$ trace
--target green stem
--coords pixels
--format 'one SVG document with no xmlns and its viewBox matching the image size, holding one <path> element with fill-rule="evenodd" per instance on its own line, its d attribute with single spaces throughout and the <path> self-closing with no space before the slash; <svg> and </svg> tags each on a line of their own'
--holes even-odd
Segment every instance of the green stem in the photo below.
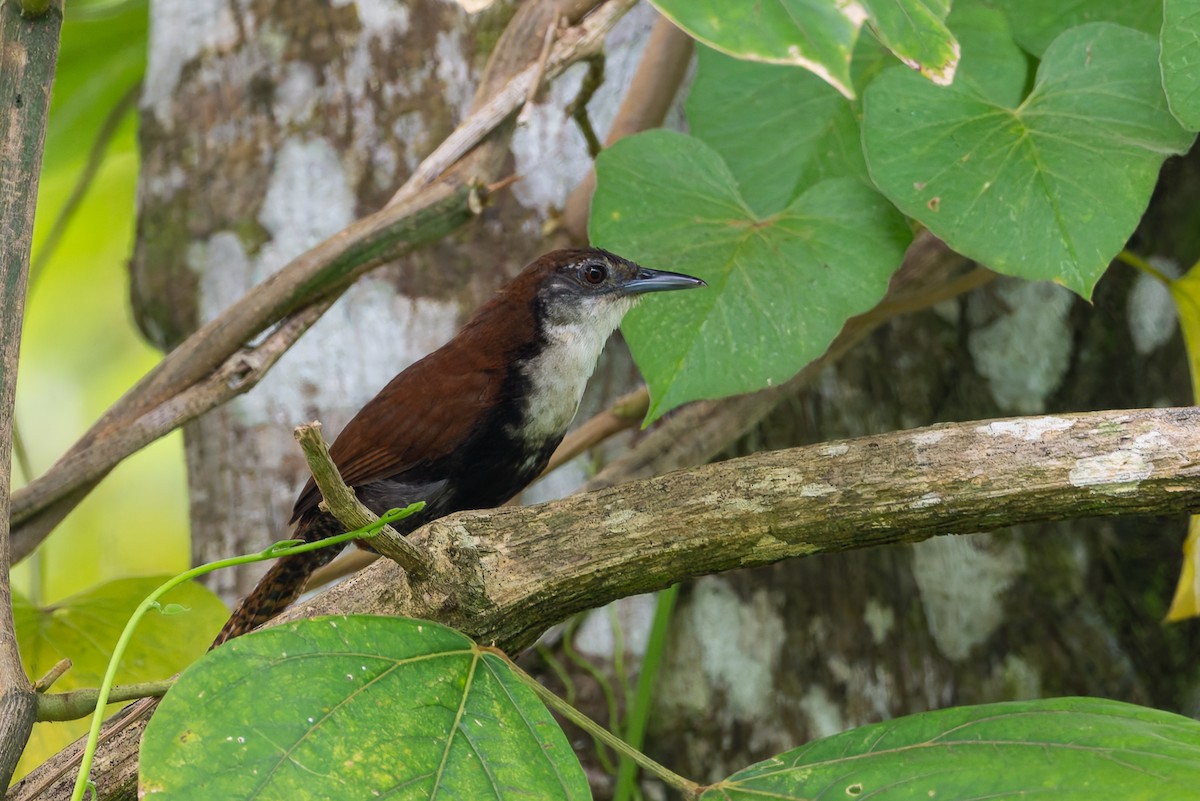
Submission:
<svg viewBox="0 0 1200 801">
<path fill-rule="evenodd" d="M 502 650 L 488 646 L 480 646 L 482 650 L 493 654 L 504 661 L 515 676 L 534 692 L 550 707 L 592 736 L 614 750 L 622 757 L 626 757 L 681 793 L 685 799 L 697 799 L 702 786 L 677 774 L 651 759 L 616 736 L 561 699 L 518 666 Z"/>
<path fill-rule="evenodd" d="M 674 585 L 658 594 L 652 627 L 637 682 L 633 703 L 627 710 L 626 740 L 629 745 L 640 752 L 644 742 L 656 682 L 666 648 L 669 627 L 680 585 Z M 637 774 L 637 764 L 631 759 L 621 757 L 613 801 L 626 801 L 633 796 Z"/>
<path fill-rule="evenodd" d="M 401 509 L 393 509 L 367 527 L 314 542 L 298 544 L 293 540 L 276 543 L 259 553 L 239 556 L 207 563 L 180 574 L 163 583 L 141 602 L 128 621 L 117 642 L 98 691 L 88 736 L 71 801 L 82 801 L 89 782 L 90 769 L 93 763 L 105 710 L 111 694 L 117 668 L 140 620 L 150 609 L 157 606 L 159 598 L 182 583 L 219 569 L 303 553 L 356 539 L 368 539 L 376 535 L 384 526 L 413 514 L 425 506 L 422 501 Z"/>
<path fill-rule="evenodd" d="M 77 720 L 95 712 L 101 691 L 96 688 L 86 688 L 59 693 L 46 693 L 38 695 L 37 718 L 38 722 Z M 175 679 L 171 678 L 162 680 L 115 686 L 111 688 L 106 702 L 110 704 L 150 697 L 162 697 L 173 684 Z"/>
<path fill-rule="evenodd" d="M 1169 286 L 1173 280 L 1147 261 L 1130 251 L 1124 249 L 1118 253 L 1116 258 L 1127 265 L 1143 272 L 1155 278 L 1165 285 Z"/>
<path fill-rule="evenodd" d="M 608 725 L 611 730 L 621 730 L 618 705 L 612 685 L 602 671 L 576 651 L 573 644 L 574 635 L 583 616 L 577 616 L 568 627 L 562 640 L 563 652 L 574 665 L 584 671 L 595 681 L 605 700 L 608 716 Z M 596 741 L 596 757 L 605 772 L 615 775 L 616 767 L 601 742 Z"/>
</svg>

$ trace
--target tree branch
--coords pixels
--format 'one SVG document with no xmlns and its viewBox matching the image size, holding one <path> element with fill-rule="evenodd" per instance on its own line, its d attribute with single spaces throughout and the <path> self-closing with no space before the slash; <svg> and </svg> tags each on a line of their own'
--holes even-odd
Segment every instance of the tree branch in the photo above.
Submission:
<svg viewBox="0 0 1200 801">
<path fill-rule="evenodd" d="M 1183 513 L 1200 507 L 1200 408 L 1104 412 L 951 424 L 754 455 L 531 507 L 461 513 L 433 522 L 410 537 L 431 556 L 452 595 L 412 594 L 403 572 L 382 561 L 282 616 L 279 621 L 328 613 L 400 614 L 435 619 L 507 649 L 524 647 L 550 625 L 578 611 L 710 573 L 777 562 L 787 558 L 899 542 L 915 542 L 938 534 L 967 533 L 1033 522 L 1105 515 Z"/>
<path fill-rule="evenodd" d="M 11 555 L 9 518 L 14 399 L 31 245 L 46 126 L 62 21 L 61 3 L 40 2 L 0 3 L 0 310 L 0 446 L 0 786 L 7 786 L 31 732 L 38 700 L 24 671 L 16 640 L 10 582 Z"/>
<path fill-rule="evenodd" d="M 95 688 L 83 688 L 60 693 L 48 693 L 37 695 L 37 720 L 42 722 L 74 720 L 89 716 L 94 712 L 99 696 L 99 690 Z M 109 704 L 151 697 L 157 698 L 165 695 L 176 679 L 168 679 L 123 685 L 117 685 L 111 688 L 107 698 Z"/>
</svg>

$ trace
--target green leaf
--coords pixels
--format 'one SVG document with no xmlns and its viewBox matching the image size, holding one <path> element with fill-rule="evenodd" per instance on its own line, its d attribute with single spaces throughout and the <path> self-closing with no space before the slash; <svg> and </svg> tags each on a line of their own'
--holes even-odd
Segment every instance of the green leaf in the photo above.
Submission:
<svg viewBox="0 0 1200 801">
<path fill-rule="evenodd" d="M 1076 26 L 1093 22 L 1109 22 L 1157 36 L 1162 24 L 1162 0 L 993 0 L 993 5 L 1005 11 L 1019 43 L 1031 54 L 1041 57 L 1052 41 L 1065 31 Z"/>
<path fill-rule="evenodd" d="M 803 67 L 820 77 L 848 98 L 854 97 L 850 74 L 851 55 L 865 16 L 861 5 L 833 0 L 764 0 L 752 3 L 730 3 L 725 0 L 652 0 L 653 5 L 665 16 L 697 40 L 713 48 L 738 58 Z"/>
<path fill-rule="evenodd" d="M 124 578 L 103 584 L 41 609 L 14 592 L 14 614 L 18 644 L 27 673 L 36 680 L 63 658 L 71 659 L 74 666 L 53 685 L 52 692 L 99 687 L 113 649 L 127 620 L 141 601 L 162 583 L 164 577 Z M 214 636 L 228 616 L 228 610 L 218 598 L 200 584 L 188 583 L 167 594 L 168 607 L 183 604 L 192 610 L 185 616 L 150 615 L 143 620 L 119 668 L 117 684 L 166 679 L 205 653 Z M 34 767 L 86 731 L 88 720 L 36 725 L 30 747 L 22 756 L 22 770 Z"/>
<path fill-rule="evenodd" d="M 859 126 L 849 102 L 824 82 L 807 72 L 790 67 L 737 60 L 702 46 L 698 50 L 698 72 L 687 101 L 687 116 L 692 133 L 719 153 L 729 167 L 747 204 L 760 216 L 780 210 L 793 200 L 800 190 L 825 178 L 851 176 L 867 179 L 861 148 Z"/>
<path fill-rule="evenodd" d="M 64 657 L 72 660 L 74 666 L 55 688 L 99 686 L 112 650 L 127 620 L 141 601 L 162 583 L 165 577 L 143 577 L 116 580 L 90 589 L 45 608 L 37 608 L 18 596 L 14 601 L 14 615 L 19 646 L 29 675 L 37 678 Z M 187 583 L 168 594 L 166 607 L 188 606 L 191 610 L 187 616 L 153 615 L 145 618 L 121 664 L 116 682 L 125 683 L 167 678 L 204 652 L 229 613 L 225 606 L 210 590 L 196 583 Z"/>
<path fill-rule="evenodd" d="M 1161 33 L 1161 62 L 1163 81 L 1172 113 L 1188 130 L 1200 130 L 1200 0 L 1164 0 L 1164 20 Z"/>
<path fill-rule="evenodd" d="M 701 800 L 869 798 L 873 801 L 924 799 L 989 799 L 1052 798 L 1056 801 L 1095 801 L 1102 798 L 1129 801 L 1190 798 L 1200 784 L 1200 722 L 1173 714 L 1103 699 L 1069 698 L 963 707 L 905 717 L 822 739 L 752 766 L 709 788 Z"/>
<path fill-rule="evenodd" d="M 1087 297 L 1109 262 L 1131 234 L 1147 204 L 1163 159 L 1186 150 L 1194 137 L 1180 128 L 1167 109 L 1158 75 L 1156 42 L 1146 34 L 1102 22 L 1069 29 L 1046 51 L 1030 96 L 1014 110 L 997 104 L 966 82 L 943 89 L 895 67 L 873 81 L 864 98 L 863 142 L 869 169 L 877 185 L 902 211 L 919 220 L 954 249 L 1001 272 L 1031 279 L 1056 281 Z"/>
<path fill-rule="evenodd" d="M 959 43 L 943 22 L 949 9 L 949 3 L 932 0 L 862 0 L 869 14 L 871 26 L 882 43 L 906 64 L 939 85 L 947 85 L 953 80 L 959 57 Z"/>
<path fill-rule="evenodd" d="M 588 782 L 563 733 L 537 697 L 514 676 L 501 659 L 482 651 L 460 633 L 434 623 L 389 617 L 352 616 L 320 618 L 272 628 L 233 640 L 187 670 L 165 698 L 146 730 L 141 755 L 140 792 L 165 799 L 272 799 L 323 798 L 468 799 L 589 798 Z"/>
<path fill-rule="evenodd" d="M 905 221 L 883 198 L 856 179 L 827 180 L 803 191 L 788 207 L 768 217 L 758 217 L 739 196 L 735 178 L 718 153 L 697 139 L 669 131 L 651 131 L 620 141 L 597 158 L 598 187 L 592 205 L 590 232 L 593 242 L 651 266 L 695 274 L 710 283 L 707 289 L 649 299 L 628 315 L 622 329 L 651 390 L 650 420 L 687 401 L 750 391 L 784 381 L 825 350 L 848 317 L 872 306 L 882 295 L 911 238 Z"/>
<path fill-rule="evenodd" d="M 1026 90 L 1029 68 L 1027 57 L 1014 40 L 1006 19 L 1000 11 L 978 3 L 960 1 L 948 17 L 947 23 L 962 45 L 964 53 L 960 65 L 957 80 L 974 89 L 977 94 L 1005 107 L 1014 108 L 1022 101 Z"/>
</svg>

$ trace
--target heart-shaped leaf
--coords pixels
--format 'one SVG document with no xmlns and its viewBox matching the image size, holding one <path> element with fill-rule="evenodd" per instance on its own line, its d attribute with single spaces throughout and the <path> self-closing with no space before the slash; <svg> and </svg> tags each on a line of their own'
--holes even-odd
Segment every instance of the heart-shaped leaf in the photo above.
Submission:
<svg viewBox="0 0 1200 801">
<path fill-rule="evenodd" d="M 906 64 L 937 84 L 945 85 L 952 82 L 959 59 L 959 43 L 943 22 L 949 10 L 949 3 L 936 0 L 862 0 L 868 11 L 871 26 L 882 43 Z"/>
<path fill-rule="evenodd" d="M 665 16 L 696 39 L 720 51 L 739 58 L 802 67 L 816 74 L 847 97 L 854 97 L 850 74 L 851 55 L 866 15 L 861 5 L 834 0 L 762 0 L 752 3 L 731 3 L 726 0 L 652 0 L 653 5 Z"/>
<path fill-rule="evenodd" d="M 861 149 L 859 126 L 849 102 L 820 79 L 805 70 L 735 59 L 702 46 L 697 51 L 698 71 L 687 101 L 688 120 L 692 133 L 719 153 L 736 178 L 742 197 L 757 214 L 764 215 L 780 210 L 794 199 L 799 190 L 829 177 L 867 177 Z"/>
<path fill-rule="evenodd" d="M 750 767 L 707 789 L 701 801 L 756 801 L 760 799 L 869 799 L 873 801 L 909 801 L 913 799 L 1009 799 L 1047 797 L 1056 801 L 1143 800 L 1190 797 L 1200 782 L 1200 723 L 1178 715 L 1103 699 L 1068 698 L 956 708 L 915 715 L 856 729 L 816 741 Z"/>
<path fill-rule="evenodd" d="M 888 69 L 871 84 L 864 96 L 863 142 L 869 170 L 877 185 L 901 210 L 920 221 L 957 251 L 1006 274 L 1059 282 L 1087 297 L 1110 260 L 1130 236 L 1147 204 L 1161 164 L 1168 155 L 1185 151 L 1193 138 L 1169 114 L 1159 79 L 1156 41 L 1148 35 L 1104 22 L 1070 28 L 1047 49 L 1030 96 L 1014 109 L 1001 106 L 967 81 L 939 88 L 903 69 Z"/>
<path fill-rule="evenodd" d="M 496 656 L 484 652 L 462 634 L 437 624 L 400 618 L 353 616 L 312 619 L 251 634 L 229 642 L 187 670 L 168 694 L 145 731 L 141 755 L 140 793 L 166 799 L 343 799 L 589 799 L 588 782 L 563 733 L 540 701 Z"/>
<path fill-rule="evenodd" d="M 1164 21 L 1161 34 L 1161 61 L 1163 81 L 1172 112 L 1181 123 L 1190 130 L 1200 130 L 1200 0 L 1164 0 Z"/>
<path fill-rule="evenodd" d="M 686 401 L 750 391 L 784 381 L 825 350 L 848 317 L 871 307 L 882 295 L 911 238 L 906 223 L 890 204 L 860 181 L 848 178 L 827 180 L 805 190 L 785 208 L 767 217 L 758 217 L 740 197 L 734 176 L 718 154 L 698 139 L 669 131 L 650 131 L 621 141 L 597 158 L 598 184 L 589 227 L 593 242 L 651 266 L 677 270 L 705 278 L 708 289 L 649 299 L 627 317 L 622 329 L 651 390 L 651 419 Z"/>
</svg>

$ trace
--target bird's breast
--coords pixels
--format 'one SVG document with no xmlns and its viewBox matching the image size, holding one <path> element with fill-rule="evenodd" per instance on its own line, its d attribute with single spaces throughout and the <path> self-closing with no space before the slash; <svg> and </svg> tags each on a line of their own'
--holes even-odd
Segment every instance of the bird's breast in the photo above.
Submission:
<svg viewBox="0 0 1200 801">
<path fill-rule="evenodd" d="M 588 380 L 593 372 L 607 336 L 599 336 L 584 324 L 546 326 L 543 331 L 545 346 L 519 366 L 527 385 L 522 419 L 512 433 L 535 449 L 542 443 L 559 441 L 574 418 Z"/>
</svg>

